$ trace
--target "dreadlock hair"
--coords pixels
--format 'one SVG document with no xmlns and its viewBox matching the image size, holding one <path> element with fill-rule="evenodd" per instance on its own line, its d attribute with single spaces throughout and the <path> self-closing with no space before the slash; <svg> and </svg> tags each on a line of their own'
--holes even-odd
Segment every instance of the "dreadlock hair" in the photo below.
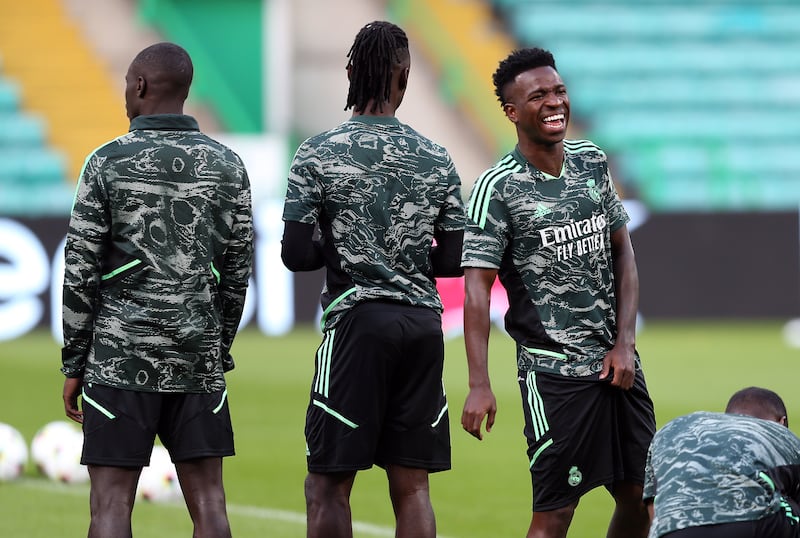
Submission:
<svg viewBox="0 0 800 538">
<path fill-rule="evenodd" d="M 757 387 L 748 387 L 738 391 L 731 396 L 726 408 L 726 413 L 745 414 L 764 418 L 768 415 L 777 419 L 788 416 L 784 402 L 778 394 L 768 389 Z M 788 417 L 785 424 L 788 425 Z"/>
<path fill-rule="evenodd" d="M 350 83 L 345 111 L 353 107 L 357 111 L 364 111 L 369 101 L 373 101 L 370 112 L 375 112 L 376 108 L 382 111 L 384 102 L 388 101 L 390 96 L 393 67 L 404 59 L 404 54 L 408 54 L 408 39 L 404 31 L 394 24 L 384 21 L 375 21 L 366 25 L 359 31 L 347 56 L 349 60 L 347 66 L 350 71 Z"/>
<path fill-rule="evenodd" d="M 501 105 L 505 104 L 505 99 L 503 93 L 507 84 L 513 81 L 516 76 L 523 72 L 540 67 L 550 66 L 557 71 L 554 58 L 551 52 L 543 49 L 534 47 L 514 50 L 508 57 L 501 61 L 497 69 L 493 75 L 493 80 L 495 88 L 495 93 L 499 100 Z"/>
</svg>

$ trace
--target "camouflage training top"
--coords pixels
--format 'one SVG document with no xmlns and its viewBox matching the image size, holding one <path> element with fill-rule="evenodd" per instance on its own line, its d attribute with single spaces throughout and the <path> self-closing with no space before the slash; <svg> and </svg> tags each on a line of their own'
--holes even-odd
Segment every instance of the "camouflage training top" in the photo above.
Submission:
<svg viewBox="0 0 800 538">
<path fill-rule="evenodd" d="M 306 140 L 298 149 L 291 166 L 283 216 L 284 220 L 319 225 L 327 272 L 321 299 L 324 328 L 334 327 L 340 314 L 360 302 L 370 300 L 386 300 L 427 307 L 440 311 L 442 306 L 435 284 L 430 255 L 435 231 L 457 231 L 464 228 L 464 211 L 459 177 L 447 151 L 393 117 L 356 116 L 329 131 Z"/>
<path fill-rule="evenodd" d="M 505 319 L 506 328 L 517 344 L 519 370 L 542 371 L 568 376 L 597 376 L 601 370 L 603 358 L 613 346 L 616 333 L 616 308 L 611 256 L 610 233 L 628 222 L 628 216 L 615 190 L 608 168 L 605 154 L 591 142 L 564 140 L 565 158 L 560 176 L 554 177 L 542 172 L 529 163 L 516 148 L 478 178 L 472 190 L 469 202 L 462 260 L 462 267 L 498 269 L 498 275 L 507 292 L 509 304 Z"/>
<path fill-rule="evenodd" d="M 225 387 L 223 372 L 234 367 L 229 351 L 240 319 L 251 269 L 253 242 L 251 199 L 248 176 L 240 158 L 229 149 L 199 132 L 196 121 L 190 116 L 168 114 L 136 117 L 131 123 L 130 132 L 100 147 L 87 158 L 76 193 L 65 250 L 63 373 L 69 377 L 83 377 L 84 381 L 140 391 L 175 392 L 213 392 Z"/>
<path fill-rule="evenodd" d="M 786 427 L 774 422 L 740 415 L 706 412 L 697 412 L 672 420 L 656 433 L 649 450 L 645 472 L 644 499 L 654 499 L 655 517 L 648 537 L 655 538 L 683 528 L 714 524 L 756 520 L 786 509 L 785 497 L 800 498 L 800 439 Z"/>
</svg>

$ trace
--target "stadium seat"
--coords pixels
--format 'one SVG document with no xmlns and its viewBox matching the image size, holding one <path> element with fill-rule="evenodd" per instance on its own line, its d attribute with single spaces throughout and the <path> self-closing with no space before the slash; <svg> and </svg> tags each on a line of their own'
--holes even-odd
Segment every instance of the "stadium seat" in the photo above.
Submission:
<svg viewBox="0 0 800 538">
<path fill-rule="evenodd" d="M 713 209 L 796 209 L 800 203 L 800 167 L 793 156 L 800 145 L 800 68 L 800 32 L 800 3 L 793 0 L 730 0 L 697 4 L 689 0 L 606 0 L 602 5 L 592 0 L 574 0 L 568 3 L 551 0 L 492 0 L 495 8 L 523 46 L 542 46 L 554 52 L 559 70 L 569 89 L 573 115 L 584 135 L 604 147 L 612 158 L 616 179 L 641 194 L 644 202 L 656 210 Z"/>
<path fill-rule="evenodd" d="M 0 114 L 5 114 L 17 111 L 19 108 L 20 98 L 20 94 L 18 86 L 9 80 L 0 77 Z"/>
<path fill-rule="evenodd" d="M 63 182 L 66 172 L 66 158 L 61 154 L 46 147 L 37 147 L 33 148 L 0 148 L 0 184 L 5 185 L 19 184 L 17 185 L 54 184 Z"/>
<path fill-rule="evenodd" d="M 45 143 L 45 137 L 46 127 L 44 121 L 40 118 L 36 116 L 13 113 L 11 114 L 0 114 L 0 147 L 12 147 L 39 146 Z"/>
</svg>

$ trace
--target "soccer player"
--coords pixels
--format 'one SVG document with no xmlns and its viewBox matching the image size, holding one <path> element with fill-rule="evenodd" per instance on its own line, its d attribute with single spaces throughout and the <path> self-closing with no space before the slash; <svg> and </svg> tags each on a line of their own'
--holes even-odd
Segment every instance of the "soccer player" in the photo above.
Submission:
<svg viewBox="0 0 800 538">
<path fill-rule="evenodd" d="M 497 410 L 488 372 L 489 302 L 492 285 L 498 275 L 508 294 L 509 308 L 505 318 L 506 329 L 517 345 L 517 368 L 524 412 L 529 464 L 533 488 L 533 514 L 527 537 L 565 537 L 580 497 L 597 486 L 606 486 L 617 504 L 608 529 L 608 537 L 623 538 L 645 537 L 650 522 L 641 497 L 646 453 L 655 428 L 654 413 L 635 346 L 635 322 L 638 304 L 638 278 L 634 254 L 626 225 L 628 217 L 613 184 L 604 152 L 587 140 L 564 140 L 571 112 L 568 93 L 550 52 L 538 48 L 518 49 L 501 61 L 493 77 L 496 92 L 506 116 L 516 128 L 518 145 L 477 179 L 469 200 L 462 264 L 465 272 L 464 330 L 469 373 L 469 390 L 462 413 L 462 428 L 480 440 L 484 418 L 487 432 L 491 430 Z"/>
<path fill-rule="evenodd" d="M 82 462 L 88 466 L 91 488 L 89 537 L 131 537 L 131 517 L 139 475 L 149 460 L 157 434 L 171 455 L 194 526 L 194 537 L 230 537 L 222 475 L 222 457 L 235 454 L 224 373 L 234 367 L 230 351 L 242 312 L 253 256 L 253 234 L 250 185 L 244 164 L 231 150 L 201 133 L 195 119 L 182 113 L 193 76 L 193 63 L 184 49 L 172 43 L 158 43 L 144 49 L 135 57 L 127 70 L 125 96 L 131 131 L 90 153 L 82 172 L 73 207 L 65 249 L 62 370 L 65 375 L 63 398 L 67 417 L 83 424 L 84 440 Z"/>
<path fill-rule="evenodd" d="M 698 412 L 673 419 L 656 433 L 648 454 L 644 495 L 653 516 L 650 538 L 800 538 L 800 439 L 789 430 L 784 402 L 775 392 L 760 387 L 750 387 L 733 394 L 724 413 Z"/>
<path fill-rule="evenodd" d="M 308 537 L 352 537 L 350 495 L 357 471 L 377 465 L 385 469 L 399 537 L 435 537 L 436 527 L 429 491 L 429 473 L 451 468 L 447 404 L 442 382 L 443 362 L 442 308 L 433 277 L 459 275 L 464 216 L 459 176 L 447 151 L 395 118 L 409 81 L 410 59 L 408 38 L 402 29 L 386 21 L 375 21 L 360 29 L 350 49 L 346 68 L 350 83 L 345 110 L 353 108 L 351 119 L 304 142 L 298 149 L 291 165 L 283 217 L 285 226 L 281 258 L 293 272 L 326 267 L 326 283 L 321 297 L 323 336 L 318 350 L 305 427 L 308 474 L 305 483 Z"/>
</svg>

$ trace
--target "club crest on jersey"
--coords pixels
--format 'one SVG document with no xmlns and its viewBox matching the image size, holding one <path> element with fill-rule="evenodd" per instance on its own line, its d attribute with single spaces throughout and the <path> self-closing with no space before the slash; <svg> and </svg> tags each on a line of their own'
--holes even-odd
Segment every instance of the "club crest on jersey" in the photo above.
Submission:
<svg viewBox="0 0 800 538">
<path fill-rule="evenodd" d="M 572 466 L 569 471 L 568 484 L 573 487 L 578 486 L 582 481 L 582 474 L 577 466 Z"/>
</svg>

